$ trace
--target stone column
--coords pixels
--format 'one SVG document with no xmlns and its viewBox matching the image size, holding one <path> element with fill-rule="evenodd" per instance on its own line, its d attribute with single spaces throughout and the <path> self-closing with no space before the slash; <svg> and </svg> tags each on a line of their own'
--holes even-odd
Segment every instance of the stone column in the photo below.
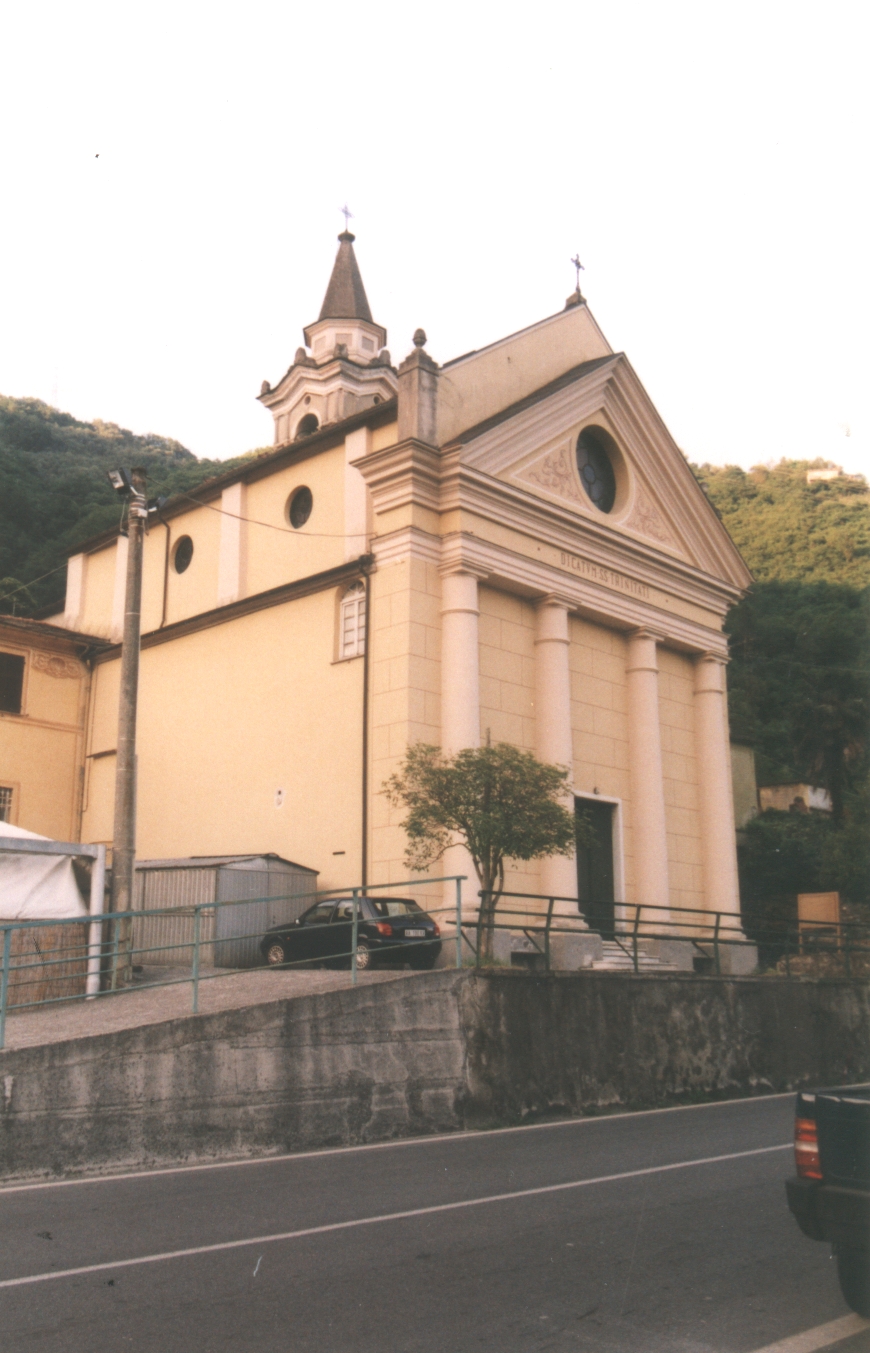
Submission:
<svg viewBox="0 0 870 1353">
<path fill-rule="evenodd" d="M 570 774 L 569 785 L 573 784 L 573 745 L 569 659 L 569 620 L 567 604 L 557 597 L 549 594 L 537 603 L 537 632 L 535 641 L 536 721 L 536 754 L 540 761 L 567 767 Z M 577 898 L 576 859 L 572 856 L 553 856 L 542 860 L 540 870 L 540 891 L 549 896 Z M 576 918 L 578 914 L 576 903 L 556 903 L 555 913 Z M 565 797 L 565 807 L 574 815 L 573 791 Z"/>
<path fill-rule="evenodd" d="M 441 726 L 443 751 L 450 756 L 465 748 L 480 746 L 479 626 L 478 575 L 460 568 L 442 575 L 441 638 Z M 463 844 L 449 847 L 443 858 L 443 874 L 466 874 L 467 882 L 463 884 L 463 918 L 471 919 L 477 912 L 479 883 L 469 852 Z M 444 906 L 453 910 L 455 902 L 455 888 L 452 883 L 444 886 Z"/>
<path fill-rule="evenodd" d="M 649 914 L 649 922 L 669 920 L 669 900 L 668 861 L 658 697 L 657 644 L 660 637 L 646 630 L 639 630 L 630 635 L 626 668 L 629 723 L 629 749 L 631 792 L 631 813 L 635 875 L 636 901 L 658 910 Z"/>
<path fill-rule="evenodd" d="M 694 694 L 696 753 L 698 770 L 705 906 L 709 910 L 740 915 L 735 832 L 725 689 L 725 663 L 719 655 L 707 651 L 698 658 L 695 665 L 695 690 Z"/>
</svg>

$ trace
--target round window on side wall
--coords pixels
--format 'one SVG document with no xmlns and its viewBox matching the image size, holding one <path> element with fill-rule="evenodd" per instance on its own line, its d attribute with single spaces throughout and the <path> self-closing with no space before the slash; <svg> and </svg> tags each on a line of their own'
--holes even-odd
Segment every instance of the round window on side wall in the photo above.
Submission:
<svg viewBox="0 0 870 1353">
<path fill-rule="evenodd" d="M 173 555 L 173 567 L 178 574 L 184 573 L 189 567 L 193 557 L 194 549 L 192 539 L 186 535 L 179 538 L 174 548 Z"/>
<path fill-rule="evenodd" d="M 306 524 L 310 517 L 313 506 L 313 497 L 311 491 L 308 487 L 301 487 L 294 491 L 287 503 L 287 517 L 290 524 L 294 529 L 299 529 Z"/>
<path fill-rule="evenodd" d="M 604 513 L 611 513 L 617 498 L 617 469 L 620 457 L 612 437 L 602 428 L 593 426 L 583 429 L 578 439 L 576 455 L 579 475 L 585 492 L 596 508 Z"/>
</svg>

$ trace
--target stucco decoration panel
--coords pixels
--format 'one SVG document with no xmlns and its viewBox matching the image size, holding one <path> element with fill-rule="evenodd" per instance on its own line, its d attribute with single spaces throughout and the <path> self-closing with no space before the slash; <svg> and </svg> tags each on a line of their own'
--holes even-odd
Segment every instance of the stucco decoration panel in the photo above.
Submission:
<svg viewBox="0 0 870 1353">
<path fill-rule="evenodd" d="M 32 652 L 31 664 L 34 670 L 41 672 L 56 678 L 79 678 L 82 674 L 82 668 L 73 660 L 57 655 L 36 650 Z"/>
<path fill-rule="evenodd" d="M 649 493 L 642 485 L 637 485 L 634 503 L 630 514 L 625 523 L 627 529 L 632 530 L 672 549 L 680 550 L 672 533 Z"/>
<path fill-rule="evenodd" d="M 576 505 L 583 505 L 583 500 L 572 463 L 571 446 L 567 442 L 561 446 L 548 451 L 545 455 L 534 461 L 521 473 L 515 476 L 519 483 L 524 481 L 557 497 L 567 500 Z"/>
</svg>

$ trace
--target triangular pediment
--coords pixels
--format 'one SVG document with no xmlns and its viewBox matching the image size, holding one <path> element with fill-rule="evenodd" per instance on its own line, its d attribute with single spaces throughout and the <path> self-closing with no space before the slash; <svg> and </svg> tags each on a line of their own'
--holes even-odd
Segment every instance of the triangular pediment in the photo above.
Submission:
<svg viewBox="0 0 870 1353">
<path fill-rule="evenodd" d="M 488 423 L 460 437 L 462 462 L 576 518 L 641 543 L 743 589 L 751 580 L 747 568 L 625 356 L 618 354 L 586 371 L 580 368 L 575 379 L 562 380 Z M 587 427 L 599 427 L 613 440 L 617 495 L 610 513 L 602 513 L 588 496 L 578 469 L 577 444 L 581 432 Z"/>
</svg>

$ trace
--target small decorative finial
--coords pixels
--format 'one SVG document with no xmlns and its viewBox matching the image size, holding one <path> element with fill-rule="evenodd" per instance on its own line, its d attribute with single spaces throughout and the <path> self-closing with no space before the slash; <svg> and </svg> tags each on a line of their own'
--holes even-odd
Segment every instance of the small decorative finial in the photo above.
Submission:
<svg viewBox="0 0 870 1353">
<path fill-rule="evenodd" d="M 414 332 L 413 339 L 414 346 L 418 348 L 423 348 L 427 341 L 427 336 L 425 332 L 422 328 L 419 328 Z"/>
<path fill-rule="evenodd" d="M 574 258 L 571 261 L 575 268 L 576 272 L 576 289 L 579 294 L 580 291 L 580 272 L 585 270 L 579 259 L 579 254 L 575 254 Z"/>
<path fill-rule="evenodd" d="M 352 219 L 353 215 L 346 204 L 340 209 L 345 218 L 345 232 L 347 232 L 349 228 L 349 220 Z"/>
</svg>

